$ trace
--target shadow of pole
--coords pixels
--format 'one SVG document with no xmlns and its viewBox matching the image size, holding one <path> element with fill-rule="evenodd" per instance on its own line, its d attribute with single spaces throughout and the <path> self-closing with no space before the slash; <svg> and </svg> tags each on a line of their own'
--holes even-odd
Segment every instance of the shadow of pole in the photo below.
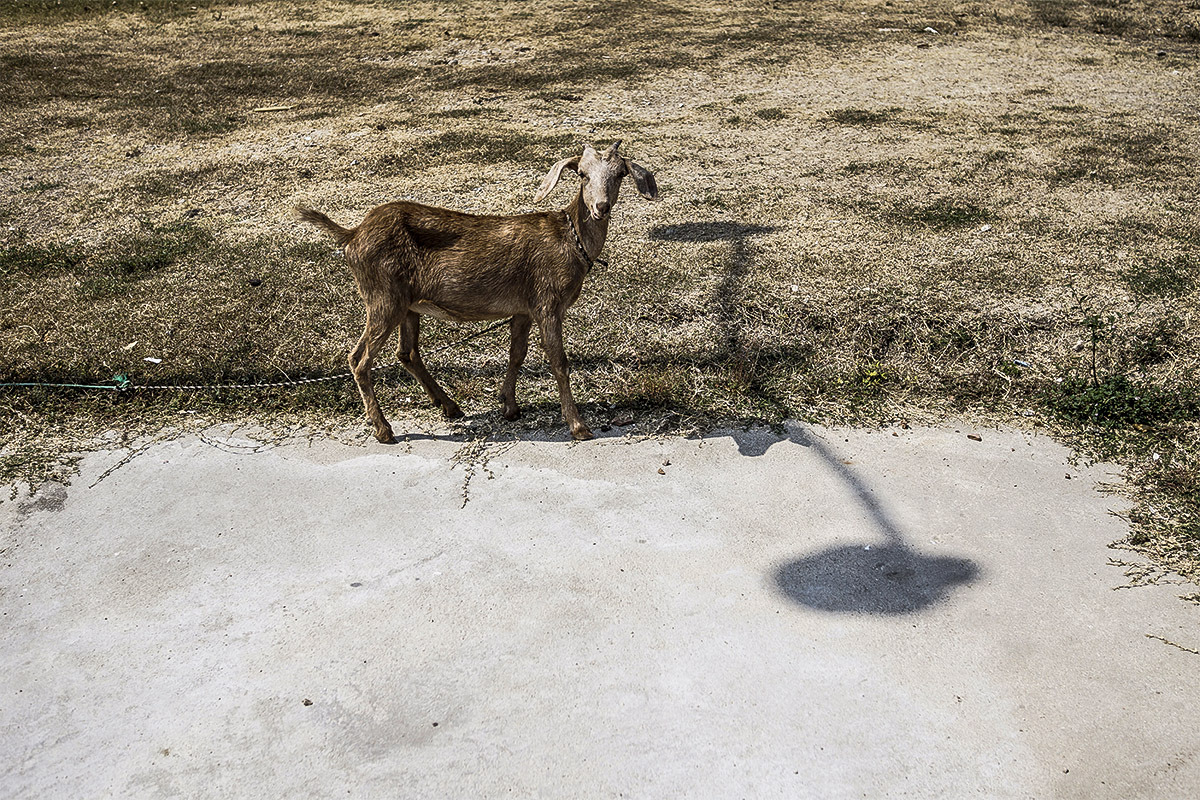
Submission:
<svg viewBox="0 0 1200 800">
<path fill-rule="evenodd" d="M 792 427 L 786 440 L 812 449 L 848 487 L 882 535 L 882 542 L 836 546 L 784 563 L 774 570 L 774 582 L 779 591 L 793 602 L 811 608 L 836 613 L 895 615 L 914 613 L 946 601 L 954 588 L 974 581 L 981 574 L 978 565 L 969 559 L 926 555 L 914 550 L 875 493 L 825 442 Z M 726 221 L 689 223 L 652 229 L 650 239 L 695 243 L 727 241 L 731 244 L 730 262 L 713 299 L 718 309 L 722 340 L 719 355 L 728 360 L 745 358 L 742 326 L 737 313 L 739 295 L 754 258 L 749 238 L 772 232 L 775 228 Z M 741 455 L 760 456 L 780 438 L 765 432 L 732 433 Z"/>
<path fill-rule="evenodd" d="M 684 223 L 672 226 L 659 226 L 650 231 L 649 238 L 664 241 L 695 243 L 728 241 L 731 248 L 728 264 L 714 297 L 721 333 L 720 354 L 727 360 L 743 357 L 742 325 L 737 314 L 739 295 L 746 277 L 753 265 L 754 255 L 748 239 L 754 236 L 772 233 L 777 228 L 727 221 Z"/>
<path fill-rule="evenodd" d="M 918 552 L 908 544 L 900 528 L 873 491 L 827 444 L 815 437 L 793 434 L 790 438 L 810 448 L 851 490 L 882 536 L 882 542 L 835 546 L 782 564 L 773 571 L 774 582 L 780 592 L 795 603 L 826 612 L 886 615 L 911 614 L 946 601 L 954 588 L 973 582 L 981 574 L 978 565 L 969 559 L 946 556 L 931 556 Z"/>
</svg>

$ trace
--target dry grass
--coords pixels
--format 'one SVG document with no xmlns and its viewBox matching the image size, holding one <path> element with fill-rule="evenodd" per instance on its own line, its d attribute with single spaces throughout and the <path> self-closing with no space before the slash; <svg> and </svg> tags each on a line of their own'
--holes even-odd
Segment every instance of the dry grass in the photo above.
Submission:
<svg viewBox="0 0 1200 800">
<path fill-rule="evenodd" d="M 1040 421 L 1087 449 L 1123 459 L 1138 493 L 1133 544 L 1191 577 L 1200 576 L 1196 399 L 1199 223 L 1195 195 L 1200 126 L 1195 110 L 1200 9 L 1131 0 L 816 4 L 706 3 L 433 3 L 131 2 L 27 1 L 0 9 L 0 104 L 0 381 L 104 382 L 120 372 L 139 382 L 240 383 L 341 372 L 361 324 L 361 303 L 329 242 L 289 219 L 288 207 L 304 201 L 349 225 L 375 204 L 402 197 L 468 211 L 524 212 L 546 167 L 584 142 L 625 138 L 627 150 L 658 174 L 663 200 L 649 205 L 630 194 L 616 210 L 608 269 L 593 276 L 567 327 L 583 413 L 599 423 L 617 416 L 691 421 L 795 417 L 871 420 L 951 412 Z M 359 404 L 349 381 L 296 390 L 86 395 L 68 390 L 1 390 L 3 478 L 39 480 L 76 449 L 195 420 L 357 426 Z M 531 412 L 518 428 L 498 420 L 494 398 L 507 350 L 497 337 L 432 359 L 475 423 L 502 433 L 558 424 L 555 386 L 536 349 L 519 391 Z M 423 397 L 403 376 L 388 376 L 380 399 L 400 424 L 423 424 Z M 434 346 L 460 337 L 464 330 L 432 321 L 426 339 Z"/>
</svg>

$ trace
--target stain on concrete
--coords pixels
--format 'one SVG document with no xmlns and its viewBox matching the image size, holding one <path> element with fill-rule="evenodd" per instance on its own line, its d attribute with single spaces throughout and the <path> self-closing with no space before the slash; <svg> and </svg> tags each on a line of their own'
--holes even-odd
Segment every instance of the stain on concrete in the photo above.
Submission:
<svg viewBox="0 0 1200 800">
<path fill-rule="evenodd" d="M 63 511 L 68 494 L 67 486 L 60 483 L 50 483 L 40 487 L 34 495 L 18 503 L 17 510 L 21 516 L 26 517 L 37 512 L 51 512 L 55 513 Z"/>
</svg>

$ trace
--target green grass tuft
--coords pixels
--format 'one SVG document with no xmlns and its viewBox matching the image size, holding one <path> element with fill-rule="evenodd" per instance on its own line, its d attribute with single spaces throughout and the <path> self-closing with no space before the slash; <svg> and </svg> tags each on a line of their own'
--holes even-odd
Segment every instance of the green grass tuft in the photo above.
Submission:
<svg viewBox="0 0 1200 800">
<path fill-rule="evenodd" d="M 1154 258 L 1144 259 L 1123 271 L 1121 276 L 1129 291 L 1140 297 L 1152 298 L 1156 297 L 1173 298 L 1180 298 L 1194 290 L 1200 277 L 1200 259 L 1190 253 L 1177 255 L 1173 258 Z"/>
<path fill-rule="evenodd" d="M 1200 407 L 1200 396 L 1193 387 L 1168 388 L 1118 375 L 1110 375 L 1096 382 L 1080 377 L 1069 377 L 1047 389 L 1044 396 L 1047 407 L 1059 418 L 1070 423 L 1094 426 L 1105 429 L 1144 427 L 1195 418 Z"/>
</svg>

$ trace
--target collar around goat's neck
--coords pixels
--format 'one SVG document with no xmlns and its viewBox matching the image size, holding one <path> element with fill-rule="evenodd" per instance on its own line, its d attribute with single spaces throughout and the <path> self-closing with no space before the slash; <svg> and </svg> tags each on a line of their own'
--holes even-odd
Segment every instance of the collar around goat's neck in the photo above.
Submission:
<svg viewBox="0 0 1200 800">
<path fill-rule="evenodd" d="M 564 212 L 575 245 L 585 264 L 587 273 L 590 273 L 597 263 L 604 267 L 608 267 L 608 262 L 598 257 L 594 259 L 590 256 L 581 238 L 575 222 L 575 215 L 571 211 L 581 214 L 585 206 L 580 196 Z M 600 244 L 603 249 L 603 233 Z"/>
</svg>

